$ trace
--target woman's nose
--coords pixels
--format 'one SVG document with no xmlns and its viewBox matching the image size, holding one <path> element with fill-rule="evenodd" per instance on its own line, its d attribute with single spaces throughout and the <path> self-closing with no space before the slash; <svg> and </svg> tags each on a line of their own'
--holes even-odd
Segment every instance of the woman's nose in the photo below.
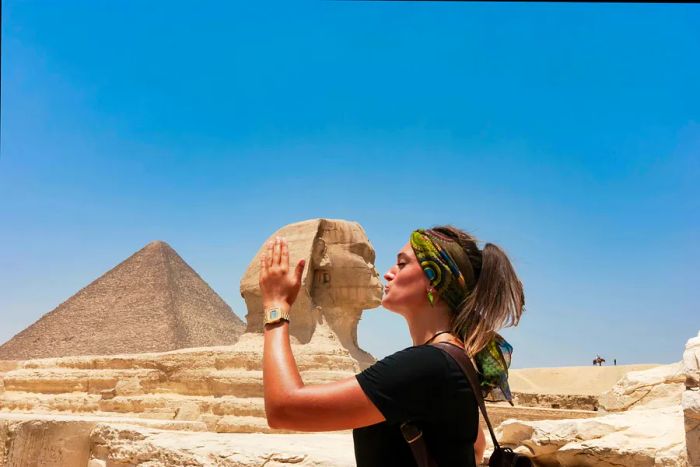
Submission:
<svg viewBox="0 0 700 467">
<path fill-rule="evenodd" d="M 389 281 L 393 280 L 394 276 L 394 273 L 392 272 L 393 268 L 389 270 L 383 276 L 385 280 Z"/>
</svg>

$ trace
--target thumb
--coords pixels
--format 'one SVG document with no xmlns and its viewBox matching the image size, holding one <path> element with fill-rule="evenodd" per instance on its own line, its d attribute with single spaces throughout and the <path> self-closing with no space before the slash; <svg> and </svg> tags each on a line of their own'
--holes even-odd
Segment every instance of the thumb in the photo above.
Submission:
<svg viewBox="0 0 700 467">
<path fill-rule="evenodd" d="M 295 269 L 295 285 L 300 286 L 302 281 L 302 276 L 305 265 L 305 260 L 301 259 L 298 263 Z"/>
</svg>

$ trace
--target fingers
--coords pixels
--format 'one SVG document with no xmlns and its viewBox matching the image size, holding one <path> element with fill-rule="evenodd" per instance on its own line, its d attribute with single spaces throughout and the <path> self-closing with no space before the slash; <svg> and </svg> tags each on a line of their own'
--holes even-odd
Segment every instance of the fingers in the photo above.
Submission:
<svg viewBox="0 0 700 467">
<path fill-rule="evenodd" d="M 275 237 L 275 239 L 268 241 L 265 248 L 265 252 L 261 256 L 260 269 L 269 269 L 270 267 L 279 266 L 283 271 L 287 271 L 289 266 L 289 250 L 287 241 L 282 237 Z"/>
<path fill-rule="evenodd" d="M 285 238 L 281 238 L 280 255 L 280 266 L 283 271 L 287 271 L 289 266 L 289 255 L 288 244 Z"/>
<path fill-rule="evenodd" d="M 281 244 L 280 237 L 275 237 L 273 245 L 272 258 L 272 265 L 275 266 L 280 264 L 280 256 Z"/>
<path fill-rule="evenodd" d="M 273 249 L 274 245 L 272 241 L 271 241 L 267 243 L 266 248 L 266 252 L 264 256 L 265 260 L 265 265 L 268 269 L 273 263 Z"/>
<path fill-rule="evenodd" d="M 295 283 L 297 286 L 301 284 L 303 271 L 304 269 L 305 264 L 305 260 L 301 259 L 298 263 L 295 269 Z"/>
<path fill-rule="evenodd" d="M 269 273 L 269 269 L 268 262 L 269 254 L 263 253 L 260 257 L 259 273 L 258 278 L 258 282 L 262 291 L 263 284 L 267 279 Z"/>
</svg>

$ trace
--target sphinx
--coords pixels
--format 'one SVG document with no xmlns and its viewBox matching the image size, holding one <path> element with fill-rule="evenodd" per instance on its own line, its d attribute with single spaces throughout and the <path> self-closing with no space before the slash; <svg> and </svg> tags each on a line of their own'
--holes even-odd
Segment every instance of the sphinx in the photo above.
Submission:
<svg viewBox="0 0 700 467">
<path fill-rule="evenodd" d="M 341 220 L 313 219 L 284 226 L 272 234 L 267 240 L 283 235 L 288 241 L 290 249 L 290 263 L 294 264 L 302 258 L 306 260 L 306 265 L 302 278 L 302 285 L 298 297 L 291 310 L 290 335 L 301 344 L 308 344 L 319 327 L 327 326 L 353 358 L 364 368 L 375 361 L 373 357 L 359 347 L 357 339 L 357 327 L 363 311 L 380 306 L 382 295 L 382 285 L 374 265 L 375 252 L 362 227 L 358 223 Z M 265 241 L 252 260 L 241 281 L 240 290 L 246 304 L 246 333 L 263 333 L 263 315 L 262 302 L 258 281 L 260 257 L 265 250 Z"/>
</svg>

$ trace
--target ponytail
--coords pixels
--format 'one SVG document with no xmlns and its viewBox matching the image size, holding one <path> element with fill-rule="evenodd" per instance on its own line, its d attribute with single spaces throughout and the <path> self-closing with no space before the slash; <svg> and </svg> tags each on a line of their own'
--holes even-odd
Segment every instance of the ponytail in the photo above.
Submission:
<svg viewBox="0 0 700 467">
<path fill-rule="evenodd" d="M 432 229 L 450 237 L 459 244 L 466 253 L 477 279 L 475 287 L 462 301 L 454 312 L 451 331 L 463 341 L 468 354 L 472 356 L 482 349 L 492 338 L 494 333 L 500 328 L 518 325 L 525 304 L 523 288 L 507 255 L 496 245 L 487 242 L 482 251 L 478 249 L 475 238 L 469 234 L 452 226 L 441 226 Z"/>
<path fill-rule="evenodd" d="M 487 242 L 482 251 L 481 270 L 475 288 L 462 302 L 453 321 L 453 330 L 463 341 L 468 354 L 473 355 L 484 347 L 493 336 L 494 332 L 500 328 L 518 325 L 524 306 L 524 294 L 522 284 L 519 280 L 510 261 L 504 252 L 496 245 Z"/>
</svg>

